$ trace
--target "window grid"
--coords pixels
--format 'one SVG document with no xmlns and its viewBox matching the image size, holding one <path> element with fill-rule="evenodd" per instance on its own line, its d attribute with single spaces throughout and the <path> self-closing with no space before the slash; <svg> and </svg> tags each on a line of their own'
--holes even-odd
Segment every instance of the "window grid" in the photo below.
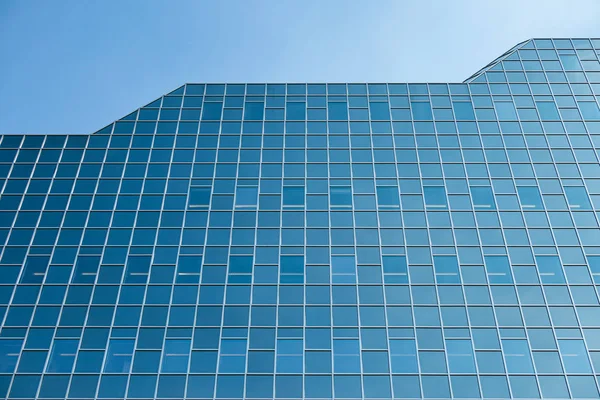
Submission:
<svg viewBox="0 0 600 400">
<path fill-rule="evenodd" d="M 91 136 L 4 136 L 0 143 L 1 217 L 0 302 L 2 306 L 0 392 L 7 397 L 52 398 L 385 398 L 544 397 L 550 394 L 573 398 L 598 397 L 598 291 L 595 283 L 600 253 L 597 182 L 600 77 L 599 40 L 524 41 L 463 84 L 185 85 Z M 209 188 L 196 203 L 192 203 L 193 188 Z M 302 267 L 288 265 L 295 257 L 302 257 Z M 400 264 L 387 272 L 387 261 Z"/>
</svg>

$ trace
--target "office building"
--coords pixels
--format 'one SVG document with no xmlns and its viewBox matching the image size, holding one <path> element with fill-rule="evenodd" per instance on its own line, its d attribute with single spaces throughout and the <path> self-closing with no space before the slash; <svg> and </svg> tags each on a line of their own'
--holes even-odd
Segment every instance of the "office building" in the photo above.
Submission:
<svg viewBox="0 0 600 400">
<path fill-rule="evenodd" d="M 596 284 L 600 281 L 600 61 L 600 39 L 534 39 L 519 44 L 462 83 L 440 84 L 186 84 L 90 135 L 3 135 L 0 141 L 0 397 L 12 399 L 334 399 L 598 398 L 600 363 L 600 306 Z"/>
</svg>

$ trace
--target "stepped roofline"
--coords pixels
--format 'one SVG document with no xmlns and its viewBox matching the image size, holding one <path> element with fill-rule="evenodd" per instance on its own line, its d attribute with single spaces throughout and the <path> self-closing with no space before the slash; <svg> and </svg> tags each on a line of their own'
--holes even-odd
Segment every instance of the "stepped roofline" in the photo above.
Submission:
<svg viewBox="0 0 600 400">
<path fill-rule="evenodd" d="M 552 48 L 556 44 L 572 50 L 588 48 L 591 44 L 593 48 L 600 49 L 600 39 L 596 38 L 531 38 L 518 43 L 482 68 L 470 76 L 462 82 L 464 84 L 486 82 L 486 73 L 497 70 L 502 70 L 501 63 L 505 60 L 519 60 L 519 50 L 523 49 L 534 50 L 537 48 Z M 128 114 L 124 117 L 109 124 L 95 133 L 101 133 L 106 134 L 112 132 L 112 127 L 116 122 L 137 121 L 138 112 L 142 109 L 147 108 L 159 108 L 163 103 L 163 99 L 168 96 L 199 95 L 205 95 L 197 91 L 197 89 L 206 85 L 235 85 L 235 82 L 194 83 L 190 82 L 179 87 Z M 333 84 L 341 82 L 290 82 L 282 83 L 272 82 L 266 83 L 260 84 Z M 190 93 L 191 87 L 194 87 L 194 92 Z M 238 83 L 242 86 L 246 83 Z M 382 82 L 370 82 L 373 83 L 384 83 Z M 360 82 L 360 84 L 364 84 L 367 82 Z M 453 83 L 460 84 L 460 82 L 454 82 Z M 350 82 L 350 84 L 359 82 Z"/>
<path fill-rule="evenodd" d="M 516 51 L 535 39 L 528 39 L 517 44 L 489 63 L 478 71 L 473 74 L 463 81 L 465 83 L 470 83 L 502 61 L 510 56 Z"/>
</svg>

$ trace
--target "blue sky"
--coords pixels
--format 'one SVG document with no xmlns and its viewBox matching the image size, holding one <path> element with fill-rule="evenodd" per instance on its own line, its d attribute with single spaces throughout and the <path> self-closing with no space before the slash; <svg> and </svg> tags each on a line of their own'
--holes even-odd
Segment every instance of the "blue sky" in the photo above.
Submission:
<svg viewBox="0 0 600 400">
<path fill-rule="evenodd" d="M 518 42 L 533 37 L 600 37 L 600 0 L 505 0 L 501 1 L 459 0 L 450 1 L 436 0 L 223 0 L 169 1 L 147 0 L 109 1 L 66 0 L 60 1 L 0 0 L 0 133 L 90 133 L 186 82 L 454 82 L 461 81 Z"/>
</svg>

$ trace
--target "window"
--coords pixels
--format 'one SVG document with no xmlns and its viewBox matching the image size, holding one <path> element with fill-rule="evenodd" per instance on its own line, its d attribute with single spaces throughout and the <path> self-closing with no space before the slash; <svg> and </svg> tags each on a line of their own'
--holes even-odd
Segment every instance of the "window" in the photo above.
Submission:
<svg viewBox="0 0 600 400">
<path fill-rule="evenodd" d="M 190 191 L 189 208 L 208 208 L 210 203 L 211 187 L 192 187 Z"/>
<path fill-rule="evenodd" d="M 22 344 L 22 340 L 12 339 L 4 339 L 0 341 L 0 371 L 6 373 L 10 373 L 14 372 L 17 362 L 19 358 L 19 354 L 21 350 Z"/>
<path fill-rule="evenodd" d="M 150 257 L 129 257 L 128 259 L 126 272 L 125 275 L 125 283 L 146 283 L 148 278 L 151 260 Z"/>
<path fill-rule="evenodd" d="M 488 279 L 490 283 L 513 283 L 511 272 L 511 270 L 507 256 L 485 256 L 485 265 L 487 272 Z"/>
<path fill-rule="evenodd" d="M 23 273 L 21 277 L 21 283 L 42 283 L 44 279 L 48 265 L 49 261 L 49 257 L 35 256 L 37 257 L 28 257 L 25 265 Z"/>
<path fill-rule="evenodd" d="M 491 187 L 480 186 L 473 186 L 470 188 L 473 202 L 473 206 L 477 209 L 488 209 L 492 210 L 496 209 L 494 198 Z"/>
<path fill-rule="evenodd" d="M 565 277 L 564 279 L 563 269 L 559 258 L 555 256 L 536 256 L 536 264 L 537 264 L 541 282 L 545 284 L 552 283 L 565 283 Z"/>
<path fill-rule="evenodd" d="M 254 208 L 257 206 L 258 194 L 258 187 L 242 186 L 238 186 L 236 193 L 236 207 L 245 208 Z"/>
<path fill-rule="evenodd" d="M 280 261 L 281 283 L 302 283 L 304 275 L 304 256 L 281 256 Z"/>
<path fill-rule="evenodd" d="M 377 196 L 378 206 L 381 208 L 400 208 L 400 200 L 397 186 L 377 186 Z"/>
<path fill-rule="evenodd" d="M 386 102 L 370 102 L 369 105 L 371 117 L 372 120 L 390 120 L 389 104 Z"/>
<path fill-rule="evenodd" d="M 264 103 L 262 102 L 246 102 L 245 109 L 244 120 L 263 120 Z"/>
<path fill-rule="evenodd" d="M 301 373 L 303 370 L 303 344 L 302 340 L 294 339 L 277 339 L 277 373 Z"/>
<path fill-rule="evenodd" d="M 452 103 L 457 120 L 464 120 L 471 121 L 475 120 L 475 116 L 471 102 L 454 102 Z"/>
<path fill-rule="evenodd" d="M 414 120 L 433 120 L 433 116 L 430 103 L 426 102 L 411 102 L 411 107 Z"/>
<path fill-rule="evenodd" d="M 423 188 L 424 194 L 425 204 L 427 208 L 447 208 L 446 192 L 444 186 L 426 186 Z"/>
<path fill-rule="evenodd" d="M 130 368 L 133 355 L 134 340 L 124 339 L 110 339 L 105 363 L 104 372 L 113 373 L 128 373 Z"/>
<path fill-rule="evenodd" d="M 351 188 L 343 186 L 332 186 L 330 189 L 330 203 L 332 207 L 340 207 L 342 208 L 351 207 L 352 203 L 352 199 Z"/>
<path fill-rule="evenodd" d="M 513 120 L 517 120 L 517 115 L 514 104 L 511 102 L 494 102 L 494 106 L 495 106 L 499 121 Z"/>
<path fill-rule="evenodd" d="M 584 187 L 568 186 L 564 188 L 568 203 L 569 207 L 576 210 L 588 210 L 592 208 L 585 188 Z"/>
<path fill-rule="evenodd" d="M 47 372 L 54 372 L 71 373 L 76 355 L 79 342 L 78 340 L 62 339 L 58 339 L 54 341 L 47 367 Z"/>
<path fill-rule="evenodd" d="M 283 207 L 300 207 L 304 206 L 304 187 L 294 186 L 288 186 L 283 188 Z"/>
<path fill-rule="evenodd" d="M 188 369 L 188 363 L 190 352 L 190 340 L 186 339 L 167 339 L 164 346 L 162 363 L 161 372 L 172 373 L 185 373 Z"/>
<path fill-rule="evenodd" d="M 306 120 L 306 103 L 302 102 L 286 102 L 286 120 Z"/>
<path fill-rule="evenodd" d="M 506 363 L 507 373 L 533 373 L 533 364 L 531 358 L 529 347 L 526 340 L 514 339 L 503 339 L 502 342 Z"/>
<path fill-rule="evenodd" d="M 542 199 L 540 194 L 538 188 L 533 186 L 518 186 L 517 191 L 519 196 L 520 202 L 522 208 L 531 209 L 543 209 Z"/>
<path fill-rule="evenodd" d="M 223 104 L 222 102 L 206 102 L 202 110 L 202 120 L 220 120 L 221 116 Z"/>
<path fill-rule="evenodd" d="M 328 102 L 328 108 L 329 120 L 348 120 L 348 111 L 346 102 Z"/>
<path fill-rule="evenodd" d="M 594 283 L 600 283 L 600 256 L 588 256 L 588 261 L 590 269 Z"/>
<path fill-rule="evenodd" d="M 460 283 L 460 278 L 457 258 L 454 256 L 434 256 L 433 259 L 435 271 L 436 279 L 437 283 Z"/>
<path fill-rule="evenodd" d="M 354 339 L 334 339 L 333 343 L 334 365 L 334 373 L 360 373 L 360 364 L 359 341 Z"/>
<path fill-rule="evenodd" d="M 462 340 L 454 339 L 452 340 L 446 340 L 446 346 L 448 357 L 448 365 L 450 373 L 476 373 L 474 354 L 471 342 L 470 340 Z"/>
<path fill-rule="evenodd" d="M 332 256 L 331 261 L 332 279 L 333 283 L 356 283 L 356 262 L 354 256 Z"/>
<path fill-rule="evenodd" d="M 386 283 L 408 283 L 408 278 L 406 258 L 403 256 L 383 256 L 382 259 L 383 263 L 383 267 L 384 277 Z"/>
</svg>

